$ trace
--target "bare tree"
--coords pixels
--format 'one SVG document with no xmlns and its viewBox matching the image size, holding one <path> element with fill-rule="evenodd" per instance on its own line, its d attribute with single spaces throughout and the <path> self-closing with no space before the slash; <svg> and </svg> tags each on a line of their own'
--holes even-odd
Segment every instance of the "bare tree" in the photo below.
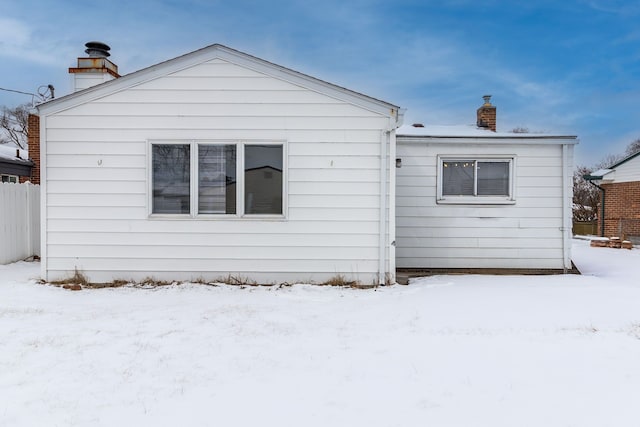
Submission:
<svg viewBox="0 0 640 427">
<path fill-rule="evenodd" d="M 604 157 L 592 167 L 584 166 L 577 166 L 573 175 L 573 221 L 593 221 L 597 220 L 599 213 L 598 208 L 600 200 L 600 192 L 598 188 L 583 178 L 583 176 L 588 175 L 597 170 L 602 169 L 606 169 L 623 159 L 626 156 L 618 154 L 609 154 Z"/>
<path fill-rule="evenodd" d="M 574 172 L 573 177 L 573 221 L 593 221 L 597 219 L 598 214 L 599 192 L 598 188 L 586 181 L 583 176 L 591 173 L 594 169 L 586 166 L 578 166 Z"/>
<path fill-rule="evenodd" d="M 625 157 L 624 155 L 620 154 L 609 154 L 604 157 L 598 162 L 594 165 L 594 170 L 601 169 L 607 169 L 613 165 L 617 163 Z"/>
<path fill-rule="evenodd" d="M 599 214 L 598 207 L 600 200 L 600 192 L 598 188 L 587 181 L 582 176 L 591 174 L 594 171 L 600 169 L 606 169 L 617 163 L 626 157 L 640 152 L 640 137 L 630 143 L 627 147 L 624 154 L 609 154 L 603 158 L 592 167 L 582 166 L 576 167 L 573 176 L 573 221 L 592 221 L 596 220 Z"/>
<path fill-rule="evenodd" d="M 619 162 L 625 158 L 633 155 L 640 152 L 640 137 L 630 143 L 626 148 L 624 153 L 620 154 L 609 154 L 599 161 L 595 166 L 596 169 L 606 169 Z"/>
<path fill-rule="evenodd" d="M 626 156 L 630 156 L 640 152 L 640 138 L 638 138 L 630 143 L 627 147 L 625 153 Z"/>
<path fill-rule="evenodd" d="M 28 120 L 29 112 L 31 108 L 31 104 L 24 104 L 14 107 L 14 108 L 2 107 L 2 113 L 0 116 L 0 144 L 11 143 L 22 149 L 26 149 L 28 145 Z"/>
</svg>

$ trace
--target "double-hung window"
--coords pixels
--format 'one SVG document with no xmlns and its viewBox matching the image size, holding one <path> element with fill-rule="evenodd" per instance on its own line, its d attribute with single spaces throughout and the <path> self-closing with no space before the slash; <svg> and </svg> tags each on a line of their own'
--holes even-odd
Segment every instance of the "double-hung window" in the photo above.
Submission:
<svg viewBox="0 0 640 427">
<path fill-rule="evenodd" d="M 253 215 L 282 216 L 284 212 L 284 144 L 271 142 L 250 143 L 240 142 L 231 143 L 205 142 L 173 143 L 151 142 L 151 215 L 212 216 L 248 216 Z"/>
<path fill-rule="evenodd" d="M 481 158 L 471 157 L 443 157 L 438 158 L 438 203 L 498 204 L 515 203 L 514 186 L 514 157 Z"/>
</svg>

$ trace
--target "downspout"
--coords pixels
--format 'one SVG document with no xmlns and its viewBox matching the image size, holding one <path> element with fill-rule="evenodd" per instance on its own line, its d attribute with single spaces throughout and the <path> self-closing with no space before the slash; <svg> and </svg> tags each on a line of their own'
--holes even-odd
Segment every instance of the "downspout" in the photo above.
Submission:
<svg viewBox="0 0 640 427">
<path fill-rule="evenodd" d="M 380 210 L 379 214 L 380 218 L 379 227 L 379 264 L 378 268 L 379 274 L 378 281 L 379 285 L 386 285 L 388 275 L 391 280 L 395 280 L 395 161 L 395 130 L 403 124 L 405 109 L 392 109 L 389 127 L 381 134 L 380 157 Z M 389 260 L 389 271 L 387 271 L 387 249 Z"/>
<path fill-rule="evenodd" d="M 563 273 L 567 274 L 570 267 L 570 257 L 569 252 L 570 248 L 569 235 L 570 230 L 569 221 L 570 210 L 569 209 L 570 204 L 569 195 L 569 176 L 568 153 L 568 144 L 562 144 L 562 232 L 563 260 Z"/>
<path fill-rule="evenodd" d="M 379 250 L 378 283 L 380 285 L 384 285 L 386 281 L 386 224 L 387 220 L 386 216 L 387 206 L 387 193 L 386 189 L 387 185 L 387 148 L 390 142 L 390 131 L 385 131 L 381 137 L 380 152 L 380 200 L 379 204 L 380 208 L 379 215 Z"/>
<path fill-rule="evenodd" d="M 48 190 L 47 177 L 47 170 L 48 166 L 46 162 L 47 154 L 47 137 L 46 126 L 47 116 L 40 114 L 39 128 L 40 144 L 40 236 L 41 280 L 49 281 L 48 266 L 48 260 L 47 221 L 48 216 L 47 205 L 48 199 L 47 194 Z"/>
</svg>

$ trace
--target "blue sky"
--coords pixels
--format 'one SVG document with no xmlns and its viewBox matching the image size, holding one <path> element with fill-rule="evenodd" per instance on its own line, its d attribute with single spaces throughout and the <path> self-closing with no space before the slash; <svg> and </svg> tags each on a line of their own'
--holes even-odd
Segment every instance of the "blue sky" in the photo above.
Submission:
<svg viewBox="0 0 640 427">
<path fill-rule="evenodd" d="M 35 93 L 40 85 L 54 84 L 58 97 L 70 91 L 70 79 L 66 71 L 83 52 L 85 41 L 100 40 L 112 46 L 112 58 L 123 75 L 214 43 L 220 43 L 267 60 L 395 104 L 407 109 L 405 122 L 432 124 L 474 124 L 476 108 L 482 104 L 482 95 L 491 94 L 498 109 L 498 131 L 509 131 L 517 126 L 539 131 L 578 135 L 581 142 L 576 151 L 576 164 L 593 164 L 608 154 L 622 153 L 628 143 L 640 137 L 640 11 L 640 2 L 612 0 L 519 1 L 495 0 L 351 1 L 347 0 L 299 1 L 187 0 L 137 1 L 0 0 L 0 87 Z M 11 106 L 31 100 L 27 96 L 0 91 L 0 105 Z"/>
</svg>

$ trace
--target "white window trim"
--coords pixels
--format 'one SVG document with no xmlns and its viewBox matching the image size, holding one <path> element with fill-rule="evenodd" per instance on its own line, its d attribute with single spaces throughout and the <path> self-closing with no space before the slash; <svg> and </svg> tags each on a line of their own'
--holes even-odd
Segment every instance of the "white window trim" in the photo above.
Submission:
<svg viewBox="0 0 640 427">
<path fill-rule="evenodd" d="M 215 145 L 219 146 L 230 145 L 236 145 L 236 169 L 239 165 L 244 163 L 243 143 L 235 141 L 206 141 L 192 141 L 192 149 L 191 162 L 192 166 L 191 189 L 191 212 L 190 217 L 202 219 L 207 219 L 230 218 L 235 219 L 239 217 L 239 212 L 244 212 L 244 200 L 240 201 L 240 195 L 243 194 L 244 186 L 244 179 L 240 179 L 238 170 L 236 170 L 236 214 L 203 214 L 197 213 L 199 204 L 199 189 L 198 187 L 199 173 L 198 167 L 199 145 Z"/>
<path fill-rule="evenodd" d="M 246 220 L 286 220 L 288 216 L 288 145 L 286 141 L 280 140 L 177 140 L 161 140 L 156 139 L 147 141 L 147 210 L 149 219 L 168 219 L 233 220 L 241 219 Z M 198 145 L 236 145 L 236 214 L 198 214 Z M 282 146 L 283 155 L 282 188 L 282 214 L 245 214 L 244 195 L 245 182 L 244 175 L 244 157 L 245 145 L 273 145 Z M 153 213 L 153 172 L 152 145 L 190 145 L 190 214 L 163 214 Z"/>
<path fill-rule="evenodd" d="M 0 176 L 0 182 L 7 183 L 18 183 L 21 181 L 20 180 L 19 176 L 15 175 L 7 174 L 1 174 Z M 2 181 L 1 179 L 6 177 L 10 180 L 7 181 Z"/>
<path fill-rule="evenodd" d="M 457 204 L 480 205 L 511 205 L 516 203 L 516 155 L 457 155 L 437 155 L 437 196 L 436 203 L 441 204 Z M 509 175 L 510 179 L 509 192 L 509 196 L 452 196 L 448 195 L 444 196 L 442 191 L 443 183 L 443 163 L 453 161 L 469 160 L 484 162 L 509 162 Z M 474 189 L 477 184 L 474 180 Z"/>
</svg>

